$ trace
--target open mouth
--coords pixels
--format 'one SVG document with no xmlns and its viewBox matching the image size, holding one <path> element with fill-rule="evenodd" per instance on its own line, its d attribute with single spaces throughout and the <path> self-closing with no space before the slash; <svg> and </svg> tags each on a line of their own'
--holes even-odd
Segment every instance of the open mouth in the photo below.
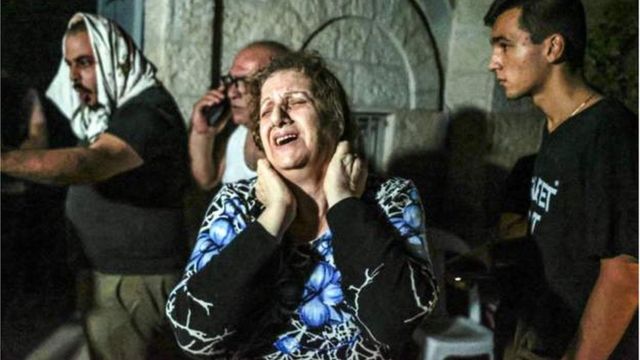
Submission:
<svg viewBox="0 0 640 360">
<path fill-rule="evenodd" d="M 83 103 L 88 104 L 91 102 L 91 97 L 90 93 L 84 92 L 82 92 L 78 95 L 80 95 L 80 98 Z"/>
<path fill-rule="evenodd" d="M 87 104 L 91 102 L 91 91 L 84 87 L 80 85 L 77 84 L 73 86 L 74 89 L 78 94 L 80 101 L 86 104 Z"/>
<path fill-rule="evenodd" d="M 277 147 L 278 146 L 282 146 L 295 141 L 296 139 L 297 141 L 298 136 L 297 134 L 289 133 L 290 134 L 285 134 L 277 136 L 276 136 L 274 141 Z"/>
</svg>

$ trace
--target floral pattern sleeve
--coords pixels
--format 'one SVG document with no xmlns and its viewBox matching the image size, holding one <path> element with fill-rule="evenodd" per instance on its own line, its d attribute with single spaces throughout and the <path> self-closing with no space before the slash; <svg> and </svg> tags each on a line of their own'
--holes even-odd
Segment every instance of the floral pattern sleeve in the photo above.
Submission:
<svg viewBox="0 0 640 360">
<path fill-rule="evenodd" d="M 411 337 L 412 332 L 422 319 L 434 309 L 438 294 L 429 254 L 424 245 L 426 241 L 423 209 L 416 189 L 410 181 L 393 177 L 379 185 L 375 194 L 365 194 L 362 199 L 350 198 L 343 200 L 330 209 L 328 219 L 333 235 L 333 256 L 342 276 L 342 286 L 346 300 L 354 310 L 354 314 L 369 342 L 382 344 L 393 357 Z M 411 255 L 411 248 L 416 246 L 424 250 L 420 258 Z"/>
<path fill-rule="evenodd" d="M 228 358 L 233 352 L 247 325 L 251 323 L 249 318 L 254 306 L 265 301 L 269 294 L 261 284 L 269 283 L 274 274 L 262 269 L 268 266 L 279 250 L 276 241 L 256 220 L 251 211 L 256 204 L 255 200 L 250 195 L 253 189 L 254 182 L 240 182 L 224 185 L 215 197 L 208 209 L 182 280 L 170 294 L 166 307 L 166 313 L 180 347 L 189 355 L 205 358 Z"/>
</svg>

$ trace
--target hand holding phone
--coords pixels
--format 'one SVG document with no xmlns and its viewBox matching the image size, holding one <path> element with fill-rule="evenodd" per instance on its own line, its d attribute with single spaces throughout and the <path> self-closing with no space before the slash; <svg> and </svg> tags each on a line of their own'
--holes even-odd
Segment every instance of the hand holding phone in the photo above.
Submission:
<svg viewBox="0 0 640 360">
<path fill-rule="evenodd" d="M 207 121 L 208 126 L 213 127 L 218 125 L 230 108 L 230 103 L 229 99 L 225 97 L 224 100 L 219 103 L 212 106 L 204 107 L 202 111 Z"/>
</svg>

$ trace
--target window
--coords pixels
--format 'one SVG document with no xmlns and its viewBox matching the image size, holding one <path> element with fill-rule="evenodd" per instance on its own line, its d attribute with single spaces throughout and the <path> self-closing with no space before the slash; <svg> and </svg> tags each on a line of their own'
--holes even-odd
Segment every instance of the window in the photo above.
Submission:
<svg viewBox="0 0 640 360">
<path fill-rule="evenodd" d="M 381 169 L 383 157 L 385 133 L 387 126 L 387 114 L 377 113 L 354 112 L 352 116 L 359 128 L 363 143 L 362 146 L 365 154 L 371 166 L 375 169 Z"/>
<path fill-rule="evenodd" d="M 131 37 L 139 48 L 143 48 L 144 14 L 144 1 L 134 0 L 98 0 L 98 14 L 113 20 L 121 26 Z"/>
</svg>

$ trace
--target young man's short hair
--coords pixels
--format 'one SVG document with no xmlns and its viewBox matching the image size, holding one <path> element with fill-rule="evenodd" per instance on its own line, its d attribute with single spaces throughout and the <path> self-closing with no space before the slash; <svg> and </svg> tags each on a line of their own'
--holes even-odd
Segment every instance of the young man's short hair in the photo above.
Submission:
<svg viewBox="0 0 640 360">
<path fill-rule="evenodd" d="M 522 29 L 530 33 L 532 42 L 538 44 L 550 35 L 557 33 L 563 36 L 566 44 L 563 56 L 572 69 L 579 69 L 583 66 L 586 43 L 586 24 L 584 8 L 580 0 L 495 0 L 484 17 L 485 25 L 492 26 L 500 15 L 506 11 L 515 8 L 520 8 L 522 12 L 518 23 Z"/>
</svg>

